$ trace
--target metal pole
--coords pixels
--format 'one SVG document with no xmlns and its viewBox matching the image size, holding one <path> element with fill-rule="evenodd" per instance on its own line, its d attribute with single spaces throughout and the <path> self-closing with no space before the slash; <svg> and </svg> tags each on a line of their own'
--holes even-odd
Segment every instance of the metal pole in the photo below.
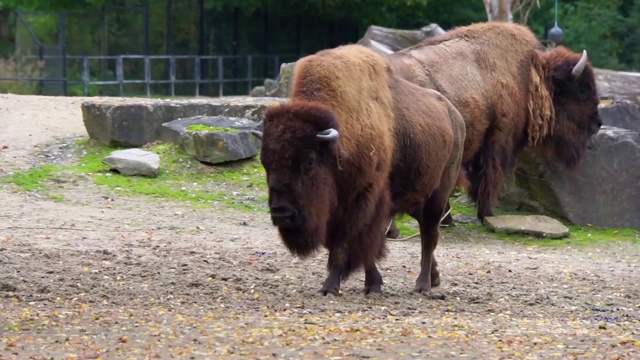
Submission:
<svg viewBox="0 0 640 360">
<path fill-rule="evenodd" d="M 166 28 L 166 55 L 172 55 L 173 48 L 172 47 L 172 4 L 172 0 L 167 0 L 166 17 L 167 17 L 166 22 L 167 23 Z M 171 78 L 171 60 L 168 60 L 168 64 L 167 68 L 168 72 L 168 77 Z M 168 88 L 168 93 L 172 93 L 171 92 Z"/>
<path fill-rule="evenodd" d="M 59 25 L 60 29 L 59 36 L 60 36 L 59 41 L 59 45 L 61 46 L 62 56 L 62 77 L 64 78 L 63 85 L 63 95 L 68 97 L 68 88 L 67 69 L 66 46 L 66 17 L 65 13 L 60 13 L 59 19 Z"/>
<path fill-rule="evenodd" d="M 123 87 L 124 83 L 123 66 L 123 58 L 120 54 L 117 58 L 116 63 L 116 73 L 119 89 L 119 96 L 123 96 L 124 91 Z"/>
<path fill-rule="evenodd" d="M 89 90 L 90 73 L 89 68 L 89 63 L 88 58 L 87 56 L 83 56 L 82 61 L 82 76 L 83 88 L 84 96 L 88 96 Z"/>
</svg>

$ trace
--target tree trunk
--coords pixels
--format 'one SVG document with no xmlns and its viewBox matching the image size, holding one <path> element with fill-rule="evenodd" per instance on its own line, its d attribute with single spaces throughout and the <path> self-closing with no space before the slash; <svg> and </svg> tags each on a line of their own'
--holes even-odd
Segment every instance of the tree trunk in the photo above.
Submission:
<svg viewBox="0 0 640 360">
<path fill-rule="evenodd" d="M 365 46 L 382 53 L 387 54 L 395 52 L 413 45 L 427 38 L 446 33 L 436 24 L 431 24 L 418 30 L 404 30 L 382 27 L 373 25 L 369 27 L 363 38 L 358 41 L 358 44 Z"/>
<path fill-rule="evenodd" d="M 484 0 L 485 7 L 487 15 L 488 21 L 494 21 L 513 22 L 512 5 L 512 0 Z"/>
<path fill-rule="evenodd" d="M 10 17 L 10 10 L 8 9 L 0 9 L 0 40 L 5 41 L 10 41 L 10 35 L 11 37 L 10 29 L 10 25 L 9 21 Z"/>
</svg>

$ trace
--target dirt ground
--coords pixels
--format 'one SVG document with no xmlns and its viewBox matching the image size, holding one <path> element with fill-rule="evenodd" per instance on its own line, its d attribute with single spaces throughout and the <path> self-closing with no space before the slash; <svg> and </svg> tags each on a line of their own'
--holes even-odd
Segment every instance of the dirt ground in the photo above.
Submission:
<svg viewBox="0 0 640 360">
<path fill-rule="evenodd" d="M 341 297 L 319 297 L 314 294 L 326 276 L 326 252 L 307 260 L 296 259 L 284 249 L 267 215 L 194 208 L 188 204 L 167 202 L 140 197 L 123 197 L 88 180 L 64 185 L 64 202 L 12 191 L 10 185 L 0 185 L 0 359 L 115 359 L 174 358 L 197 359 L 234 358 L 259 359 L 273 358 L 386 359 L 416 358 L 531 359 L 553 358 L 640 359 L 640 246 L 627 243 L 612 243 L 585 248 L 526 247 L 485 235 L 445 229 L 437 251 L 443 284 L 429 296 L 411 293 L 419 268 L 419 241 L 389 242 L 389 257 L 379 265 L 385 281 L 383 295 L 363 296 L 363 272 L 344 282 Z M 36 159 L 35 151 L 51 142 L 86 136 L 80 109 L 82 98 L 0 95 L 0 176 L 31 167 Z"/>
</svg>

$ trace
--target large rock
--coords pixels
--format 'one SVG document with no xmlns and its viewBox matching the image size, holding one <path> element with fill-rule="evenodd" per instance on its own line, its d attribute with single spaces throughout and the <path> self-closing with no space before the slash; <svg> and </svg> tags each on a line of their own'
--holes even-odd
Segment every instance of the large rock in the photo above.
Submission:
<svg viewBox="0 0 640 360">
<path fill-rule="evenodd" d="M 150 177 L 156 177 L 159 171 L 160 159 L 158 154 L 140 149 L 126 149 L 124 150 L 117 150 L 112 152 L 101 161 L 113 170 L 115 170 L 124 175 L 138 175 Z"/>
<path fill-rule="evenodd" d="M 640 108 L 634 103 L 628 100 L 620 100 L 612 103 L 599 106 L 599 113 L 604 125 L 626 129 L 635 131 L 640 133 Z"/>
<path fill-rule="evenodd" d="M 486 217 L 483 222 L 486 227 L 490 230 L 499 233 L 532 235 L 538 237 L 543 237 L 557 239 L 566 237 L 570 235 L 570 230 L 558 220 L 542 215 L 502 215 L 496 216 Z"/>
<path fill-rule="evenodd" d="M 640 73 L 634 72 L 625 72 L 603 69 L 594 69 L 598 91 L 600 97 L 616 100 L 621 100 L 626 99 L 640 106 Z"/>
<path fill-rule="evenodd" d="M 140 99 L 109 99 L 86 101 L 82 103 L 83 120 L 89 136 L 105 144 L 129 147 L 137 147 L 154 141 L 161 140 L 162 124 L 180 118 L 185 118 L 199 115 L 216 116 L 241 117 L 258 122 L 263 119 L 264 113 L 269 106 L 277 105 L 287 99 L 280 98 L 225 97 L 227 98 L 176 100 Z"/>
<path fill-rule="evenodd" d="M 288 98 L 290 89 L 293 78 L 295 67 L 295 62 L 290 63 L 285 63 L 281 64 L 280 72 L 275 84 L 268 82 L 269 79 L 265 80 L 264 86 L 268 96 L 272 97 L 281 98 Z"/>
<path fill-rule="evenodd" d="M 172 142 L 181 145 L 188 154 L 205 163 L 216 164 L 249 158 L 257 155 L 260 144 L 260 140 L 249 133 L 253 129 L 262 130 L 262 124 L 242 118 L 218 116 L 212 117 L 197 116 L 183 119 L 179 119 L 163 124 L 163 137 Z M 198 130 L 189 130 L 194 125 L 199 125 Z"/>
<path fill-rule="evenodd" d="M 567 170 L 554 161 L 544 162 L 542 158 L 532 151 L 526 151 L 520 156 L 516 172 L 515 184 L 509 184 L 501 200 L 500 206 L 507 209 L 522 209 L 563 218 L 575 224 L 582 225 L 590 224 L 597 227 L 640 228 L 640 142 L 640 135 L 634 131 L 604 125 L 599 132 L 591 138 L 583 163 L 573 172 Z"/>
</svg>

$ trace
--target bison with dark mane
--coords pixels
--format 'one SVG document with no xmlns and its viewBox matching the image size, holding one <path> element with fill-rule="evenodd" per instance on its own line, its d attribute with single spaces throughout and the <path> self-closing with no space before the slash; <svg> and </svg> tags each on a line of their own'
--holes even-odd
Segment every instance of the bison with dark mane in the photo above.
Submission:
<svg viewBox="0 0 640 360">
<path fill-rule="evenodd" d="M 423 292 L 440 283 L 439 274 L 433 253 L 439 238 L 438 222 L 459 176 L 465 130 L 464 122 L 459 112 L 443 96 L 432 90 L 424 89 L 398 77 L 381 55 L 359 45 L 348 45 L 329 50 L 324 50 L 299 60 L 296 66 L 289 102 L 269 109 L 265 114 L 263 133 L 254 132 L 262 141 L 261 157 L 268 184 L 268 202 L 272 221 L 289 252 L 303 258 L 324 247 L 329 250 L 328 275 L 319 293 L 338 295 L 341 281 L 362 266 L 365 272 L 365 293 L 381 292 L 382 278 L 375 264 L 386 255 L 384 232 L 390 217 L 400 212 L 408 213 L 419 222 L 422 239 L 421 269 L 414 291 Z"/>
<path fill-rule="evenodd" d="M 597 109 L 599 101 L 592 66 L 588 63 L 587 53 L 577 54 L 563 47 L 546 49 L 529 29 L 522 25 L 499 22 L 489 22 L 456 28 L 442 35 L 428 39 L 388 56 L 392 66 L 403 78 L 422 87 L 436 90 L 449 99 L 461 113 L 466 123 L 466 137 L 464 149 L 463 164 L 470 182 L 469 193 L 477 208 L 477 217 L 481 220 L 493 214 L 493 207 L 502 188 L 505 174 L 513 171 L 517 156 L 525 147 L 536 148 L 549 159 L 555 157 L 568 168 L 575 168 L 584 156 L 589 138 L 599 130 L 601 123 Z"/>
</svg>

